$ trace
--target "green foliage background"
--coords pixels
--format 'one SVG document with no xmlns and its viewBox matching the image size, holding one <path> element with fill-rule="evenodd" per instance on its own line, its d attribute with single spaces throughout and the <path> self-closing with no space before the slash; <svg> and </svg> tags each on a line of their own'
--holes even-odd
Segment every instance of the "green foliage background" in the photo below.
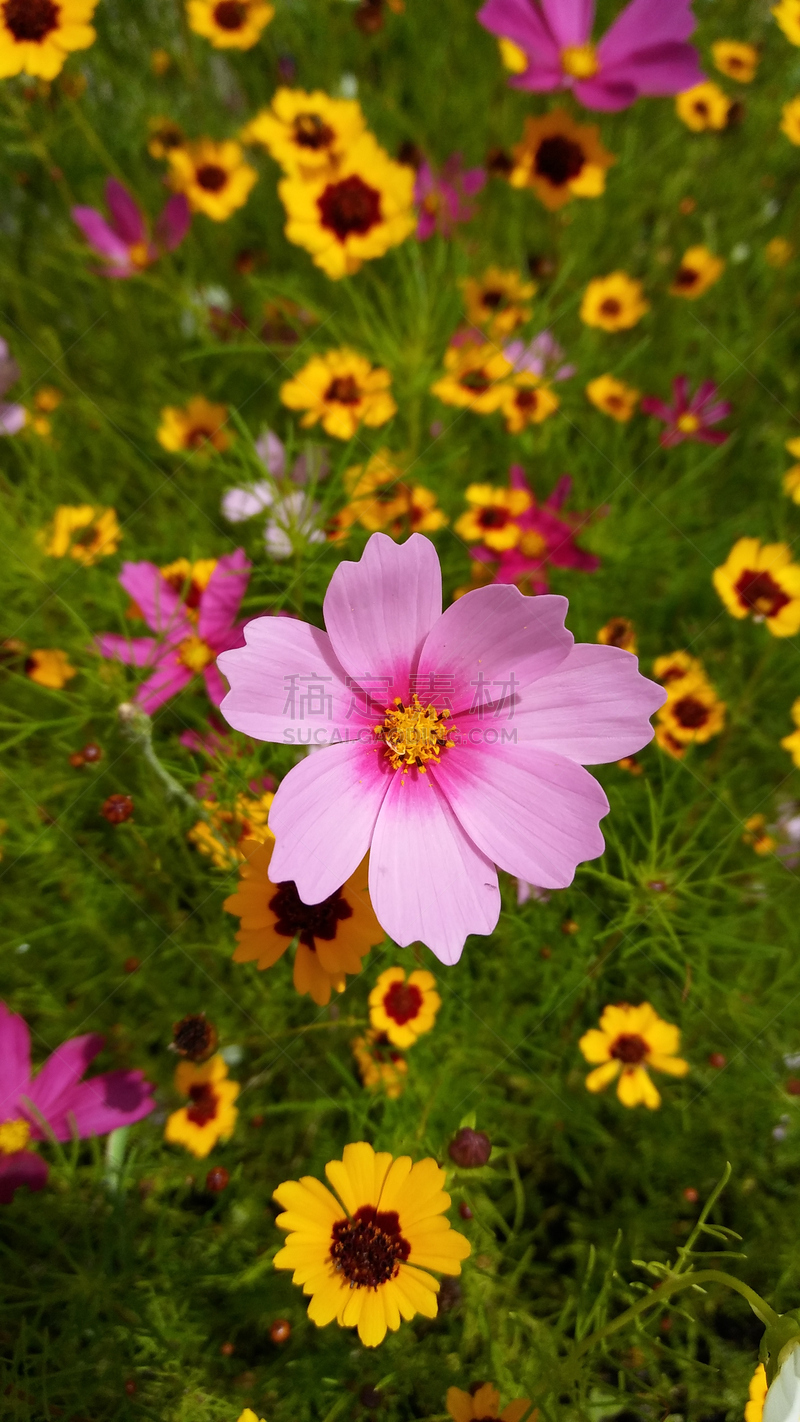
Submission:
<svg viewBox="0 0 800 1422">
<path fill-rule="evenodd" d="M 371 128 L 391 152 L 410 139 L 437 163 L 458 149 L 469 164 L 518 139 L 524 117 L 552 101 L 508 90 L 493 39 L 476 24 L 471 0 L 412 0 L 373 37 L 361 35 L 345 0 L 277 0 L 277 17 L 251 52 L 222 54 L 186 31 L 179 1 L 101 0 L 96 46 L 74 57 L 47 93 L 25 80 L 2 83 L 1 330 L 24 371 L 17 395 L 51 382 L 65 391 L 49 442 L 27 432 L 0 445 L 0 591 L 7 637 L 66 650 L 81 674 L 61 693 L 34 686 L 11 659 L 2 674 L 2 997 L 31 1024 L 37 1061 L 69 1035 L 97 1029 L 108 1039 L 97 1066 L 138 1065 L 158 1084 L 162 1110 L 173 1109 L 171 1023 L 204 1008 L 227 1046 L 240 1046 L 241 1111 L 235 1137 L 203 1163 L 164 1145 L 156 1118 L 131 1131 L 118 1178 L 95 1141 L 54 1153 L 47 1191 L 19 1195 L 0 1220 L 0 1394 L 4 1418 L 232 1422 L 245 1404 L 272 1422 L 442 1418 L 446 1386 L 494 1379 L 507 1399 L 535 1397 L 545 1419 L 739 1418 L 761 1331 L 743 1303 L 717 1289 L 690 1297 L 592 1355 L 575 1387 L 559 1391 L 555 1358 L 573 1332 L 616 1312 L 650 1284 L 633 1259 L 668 1260 L 700 1210 L 682 1192 L 708 1193 L 729 1159 L 735 1174 L 715 1216 L 745 1238 L 739 1273 L 781 1308 L 798 1305 L 797 1189 L 800 1129 L 783 1056 L 799 1051 L 796 872 L 742 844 L 743 821 L 796 795 L 796 774 L 780 744 L 800 682 L 798 644 L 729 618 L 712 590 L 711 572 L 742 534 L 797 542 L 800 510 L 781 493 L 785 438 L 798 432 L 798 260 L 777 272 L 763 258 L 773 235 L 799 242 L 798 152 L 778 130 L 781 105 L 800 90 L 800 61 L 760 2 L 696 0 L 697 39 L 709 73 L 711 40 L 738 37 L 763 46 L 758 79 L 746 88 L 716 76 L 746 111 L 725 133 L 689 134 L 666 99 L 595 119 L 617 159 L 604 197 L 549 216 L 532 195 L 490 180 L 477 219 L 452 242 L 410 243 L 336 284 L 284 239 L 274 163 L 253 155 L 261 177 L 246 207 L 221 226 L 198 216 L 181 250 L 129 284 L 96 277 L 68 212 L 72 201 L 101 205 L 104 178 L 115 172 L 153 214 L 163 202 L 162 167 L 147 155 L 147 119 L 167 113 L 194 135 L 232 136 L 277 87 L 279 56 L 294 56 L 299 86 L 334 91 L 352 73 Z M 236 877 L 216 872 L 185 842 L 193 812 L 170 800 L 115 715 L 136 677 L 90 652 L 93 634 L 126 627 L 117 566 L 124 559 L 218 556 L 243 544 L 255 563 L 244 611 L 286 608 L 318 623 L 331 569 L 364 543 L 301 547 L 287 564 L 269 562 L 256 525 L 231 528 L 219 515 L 221 493 L 255 469 L 249 441 L 266 423 L 295 448 L 298 426 L 279 401 L 280 382 L 310 355 L 347 341 L 391 370 L 399 409 L 393 425 L 333 449 L 325 512 L 342 506 L 342 471 L 382 444 L 411 451 L 418 480 L 435 490 L 452 523 L 436 537 L 449 593 L 468 579 L 468 552 L 452 531 L 470 481 L 504 482 L 510 461 L 522 460 L 541 498 L 569 470 L 573 509 L 609 508 L 581 537 L 603 560 L 597 574 L 554 573 L 551 587 L 570 596 L 570 629 L 585 641 L 613 614 L 635 619 L 643 662 L 681 646 L 700 656 L 729 709 L 725 735 L 677 763 L 648 747 L 641 779 L 610 765 L 598 772 L 611 801 L 605 858 L 579 869 L 573 888 L 519 909 L 507 878 L 500 925 L 491 939 L 472 938 L 457 968 L 385 943 L 330 1011 L 294 995 L 286 962 L 267 975 L 231 963 L 235 923 L 220 908 Z M 347 1332 L 308 1324 L 302 1294 L 270 1266 L 279 1241 L 270 1193 L 282 1179 L 316 1173 L 351 1140 L 447 1162 L 447 1142 L 465 1119 L 490 1133 L 495 1151 L 483 1171 L 451 1171 L 452 1220 L 472 1238 L 473 1254 L 437 1321 L 416 1320 L 371 1353 Z M 548 324 L 579 368 L 552 421 L 514 438 L 494 419 L 442 408 L 427 392 L 461 312 L 458 276 L 548 257 L 555 274 L 540 280 L 532 331 Z M 626 1112 L 613 1096 L 589 1097 L 577 1040 L 610 1000 L 647 1001 L 681 1028 L 690 1077 L 664 1083 L 661 1112 Z M 443 1005 L 435 1030 L 411 1051 L 406 1093 L 394 1103 L 364 1093 L 348 1048 L 379 970 L 417 960 L 436 973 Z M 661 451 L 654 421 L 615 425 L 584 400 L 585 381 L 608 370 L 665 399 L 674 374 L 716 379 L 734 408 L 726 445 Z M 60 502 L 113 504 L 125 529 L 120 554 L 88 570 L 46 558 L 34 537 Z M 229 455 L 180 462 L 155 443 L 159 410 L 199 392 L 233 406 L 241 433 Z M 222 286 L 257 331 L 264 301 L 289 295 L 319 315 L 300 352 L 268 347 L 250 332 L 222 342 L 203 318 L 197 291 Z M 582 327 L 576 312 L 587 279 L 620 267 L 643 279 L 653 309 L 633 332 L 610 335 Z M 178 732 L 205 724 L 204 696 L 190 690 L 156 715 L 156 750 L 187 790 L 205 767 L 178 746 Z M 666 289 L 683 250 L 701 241 L 729 259 L 723 279 L 697 303 L 677 302 Z M 255 774 L 285 774 L 292 754 L 264 744 L 252 758 L 217 767 L 219 796 L 230 802 Z M 113 829 L 98 813 L 110 792 L 133 795 L 135 820 Z M 91 737 L 105 750 L 101 765 L 77 772 L 67 758 Z M 204 1190 L 206 1166 L 220 1163 L 232 1179 L 219 1197 Z M 266 257 L 250 276 L 236 274 L 235 254 L 249 247 Z M 166 76 L 154 77 L 149 54 L 162 46 L 174 57 Z M 267 1330 L 276 1317 L 291 1321 L 291 1340 L 276 1347 Z M 373 1413 L 360 1398 L 365 1387 L 381 1392 Z M 82 97 L 68 96 L 76 74 L 88 80 Z"/>
</svg>

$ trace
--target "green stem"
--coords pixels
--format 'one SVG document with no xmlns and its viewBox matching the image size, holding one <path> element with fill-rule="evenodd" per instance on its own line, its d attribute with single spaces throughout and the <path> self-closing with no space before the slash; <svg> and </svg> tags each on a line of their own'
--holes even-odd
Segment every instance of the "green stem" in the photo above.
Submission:
<svg viewBox="0 0 800 1422">
<path fill-rule="evenodd" d="M 170 773 L 158 758 L 152 743 L 152 723 L 149 716 L 131 703 L 126 703 L 119 710 L 120 720 L 129 739 L 140 748 L 148 764 L 163 784 L 168 798 L 176 799 L 202 818 L 209 819 L 201 805 Z"/>
</svg>

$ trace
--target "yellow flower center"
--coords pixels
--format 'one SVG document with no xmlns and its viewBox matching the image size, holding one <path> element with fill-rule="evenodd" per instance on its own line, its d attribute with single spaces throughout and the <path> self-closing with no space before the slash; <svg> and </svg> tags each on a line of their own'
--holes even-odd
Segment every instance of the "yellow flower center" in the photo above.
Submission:
<svg viewBox="0 0 800 1422">
<path fill-rule="evenodd" d="M 537 532 L 532 530 L 524 533 L 521 538 L 519 547 L 521 552 L 526 556 L 532 558 L 538 558 L 544 555 L 547 551 L 547 542 L 545 538 Z"/>
<path fill-rule="evenodd" d="M 700 421 L 698 417 L 691 413 L 685 413 L 677 419 L 677 427 L 683 432 L 688 434 L 693 433 L 700 428 Z"/>
<path fill-rule="evenodd" d="M 591 78 L 597 73 L 600 67 L 595 48 L 592 44 L 588 43 L 583 45 L 565 47 L 561 52 L 561 61 L 563 72 L 579 79 Z"/>
<path fill-rule="evenodd" d="M 182 664 L 194 672 L 201 672 L 214 658 L 214 652 L 203 639 L 197 636 L 190 636 L 180 643 L 178 649 L 178 658 Z"/>
<path fill-rule="evenodd" d="M 149 255 L 147 243 L 143 242 L 133 244 L 129 248 L 129 256 L 132 264 L 140 268 L 146 268 L 149 264 Z"/>
<path fill-rule="evenodd" d="M 30 1126 L 24 1119 L 15 1119 L 0 1123 L 0 1155 L 9 1155 L 24 1150 L 28 1144 L 30 1137 Z"/>
<path fill-rule="evenodd" d="M 422 706 L 415 692 L 409 706 L 405 706 L 400 698 L 396 698 L 392 709 L 388 710 L 382 723 L 374 727 L 375 734 L 385 742 L 387 754 L 393 769 L 410 769 L 415 767 L 425 774 L 428 760 L 439 761 L 441 750 L 456 744 L 448 737 L 455 728 L 444 725 L 451 713 L 447 710 L 438 713 L 433 706 Z"/>
</svg>

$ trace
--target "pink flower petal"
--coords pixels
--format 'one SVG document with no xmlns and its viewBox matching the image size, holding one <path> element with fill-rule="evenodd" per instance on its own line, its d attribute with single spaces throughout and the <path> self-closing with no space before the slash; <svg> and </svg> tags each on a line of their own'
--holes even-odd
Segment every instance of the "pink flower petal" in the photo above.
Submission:
<svg viewBox="0 0 800 1422">
<path fill-rule="evenodd" d="M 192 219 L 191 210 L 184 194 L 176 192 L 167 202 L 156 223 L 155 234 L 158 243 L 165 251 L 173 251 L 178 247 L 188 233 Z"/>
<path fill-rule="evenodd" d="M 128 247 L 145 241 L 146 231 L 143 216 L 133 197 L 122 184 L 112 177 L 107 180 L 105 194 L 107 204 L 113 220 L 113 229 Z"/>
<path fill-rule="evenodd" d="M 691 9 L 691 0 L 631 0 L 608 30 L 598 45 L 598 56 L 601 74 L 610 66 L 629 62 L 637 53 L 662 44 L 678 41 L 686 41 L 696 28 L 696 21 Z M 703 76 L 699 73 L 690 83 L 700 82 Z"/>
<path fill-rule="evenodd" d="M 90 207 L 77 206 L 72 209 L 72 218 L 80 228 L 90 246 L 108 261 L 116 264 L 126 269 L 130 264 L 128 245 L 114 232 L 100 213 Z"/>
<path fill-rule="evenodd" d="M 427 634 L 441 614 L 442 597 L 440 561 L 431 540 L 415 533 L 402 545 L 382 533 L 373 533 L 359 562 L 341 562 L 332 576 L 323 605 L 325 623 L 334 652 L 347 673 L 360 682 L 382 683 L 388 702 L 398 696 L 407 699 L 411 677 Z"/>
<path fill-rule="evenodd" d="M 9 1204 L 13 1199 L 15 1192 L 20 1186 L 25 1185 L 33 1192 L 41 1190 L 45 1185 L 48 1174 L 48 1165 L 39 1155 L 32 1151 L 24 1150 L 5 1155 L 0 1155 L 0 1204 Z"/>
<path fill-rule="evenodd" d="M 563 596 L 525 597 L 516 587 L 495 585 L 470 591 L 447 609 L 425 641 L 415 679 L 421 699 L 450 707 L 455 714 L 523 693 L 526 687 L 553 670 L 564 660 L 573 644 L 573 636 L 563 625 L 569 602 Z"/>
<path fill-rule="evenodd" d="M 219 707 L 227 693 L 228 688 L 215 663 L 206 666 L 203 671 L 203 675 L 208 695 L 213 705 Z"/>
<path fill-rule="evenodd" d="M 697 53 L 690 44 L 665 42 L 657 45 L 647 45 L 619 62 L 606 65 L 595 78 L 575 85 L 576 97 L 589 108 L 612 109 L 624 107 L 640 96 L 665 96 L 675 94 L 702 82 L 706 78 L 700 68 Z M 633 90 L 633 98 L 624 103 L 615 101 L 607 103 L 593 101 L 596 88 L 615 98 Z"/>
<path fill-rule="evenodd" d="M 544 19 L 532 0 L 487 0 L 477 15 L 478 22 L 494 34 L 508 38 L 521 46 L 529 57 L 529 71 L 513 80 L 514 86 L 538 90 L 547 90 L 562 86 L 563 78 L 559 47 Z"/>
<path fill-rule="evenodd" d="M 234 621 L 248 584 L 251 564 L 241 548 L 219 559 L 208 583 L 201 596 L 198 621 L 198 635 L 212 647 L 217 648 L 222 644 Z"/>
<path fill-rule="evenodd" d="M 190 635 L 194 629 L 188 621 L 181 599 L 176 591 L 165 579 L 155 564 L 145 561 L 136 563 L 124 562 L 119 577 L 119 582 L 139 608 L 147 624 L 154 632 L 163 633 L 166 629 L 181 628 L 184 636 Z"/>
<path fill-rule="evenodd" d="M 277 838 L 268 873 L 273 883 L 294 880 L 301 899 L 308 904 L 318 903 L 342 886 L 359 865 L 368 850 L 379 811 L 394 774 L 381 750 L 356 744 L 336 744 L 299 762 L 281 782 L 270 810 L 269 825 Z"/>
<path fill-rule="evenodd" d="M 77 1084 L 65 1091 L 55 1104 L 48 1119 L 54 1133 L 59 1140 L 71 1140 L 76 1132 L 80 1138 L 107 1133 L 120 1127 L 132 1124 L 148 1115 L 155 1107 L 151 1086 L 139 1070 L 123 1071 L 106 1073 Z"/>
<path fill-rule="evenodd" d="M 334 654 L 328 634 L 305 623 L 287 618 L 263 617 L 247 623 L 244 629 L 245 646 L 222 653 L 216 663 L 231 687 L 220 708 L 227 722 L 236 729 L 259 740 L 301 744 L 322 728 L 328 741 L 336 728 L 342 740 L 349 729 L 363 724 L 359 711 L 365 699 L 346 685 L 346 674 Z"/>
<path fill-rule="evenodd" d="M 454 749 L 436 766 L 436 780 L 467 835 L 489 859 L 515 876 L 546 888 L 564 888 L 572 882 L 577 864 L 604 853 L 604 841 L 597 824 L 610 808 L 601 786 L 581 765 L 553 752 L 526 744 L 487 744 L 486 738 L 491 732 L 484 721 L 479 743 Z"/>
<path fill-rule="evenodd" d="M 127 664 L 143 667 L 152 665 L 158 657 L 159 645 L 155 638 L 130 638 L 115 634 L 101 634 L 94 639 L 94 648 L 105 658 L 119 660 Z"/>
<path fill-rule="evenodd" d="M 650 718 L 666 700 L 665 689 L 639 674 L 637 658 L 618 647 L 590 644 L 575 644 L 561 666 L 526 689 L 511 719 L 496 724 L 517 732 L 517 742 L 539 746 L 583 764 L 608 763 L 637 752 L 653 738 Z"/>
<path fill-rule="evenodd" d="M 560 48 L 584 45 L 591 37 L 594 15 L 594 0 L 540 0 L 541 8 L 553 37 Z"/>
<path fill-rule="evenodd" d="M 56 1120 L 64 1114 L 63 1098 L 73 1090 L 104 1043 L 103 1037 L 96 1034 L 85 1034 L 62 1043 L 48 1058 L 26 1091 L 27 1096 L 56 1132 Z M 32 1132 L 34 1139 L 45 1139 L 45 1134 L 35 1124 Z"/>
<path fill-rule="evenodd" d="M 152 715 L 162 704 L 183 690 L 192 680 L 193 672 L 179 660 L 176 652 L 170 649 L 165 651 L 152 676 L 137 689 L 134 699 L 148 715 Z"/>
<path fill-rule="evenodd" d="M 0 1121 L 8 1119 L 12 1116 L 19 1096 L 28 1091 L 31 1075 L 29 1030 L 23 1018 L 11 1012 L 4 1003 L 0 1001 Z"/>
<path fill-rule="evenodd" d="M 0 402 L 0 436 L 10 436 L 19 432 L 25 425 L 27 421 L 27 414 L 24 406 L 19 404 Z"/>
<path fill-rule="evenodd" d="M 431 774 L 395 772 L 380 810 L 372 838 L 369 871 L 369 895 L 380 924 L 401 947 L 420 939 L 441 961 L 451 965 L 459 959 L 469 933 L 491 934 L 499 917 L 500 899 L 495 865 L 470 841 Z"/>
<path fill-rule="evenodd" d="M 656 397 L 644 396 L 640 403 L 640 408 L 644 414 L 651 415 L 668 423 L 672 422 L 673 416 L 673 410 L 661 400 Z"/>
</svg>

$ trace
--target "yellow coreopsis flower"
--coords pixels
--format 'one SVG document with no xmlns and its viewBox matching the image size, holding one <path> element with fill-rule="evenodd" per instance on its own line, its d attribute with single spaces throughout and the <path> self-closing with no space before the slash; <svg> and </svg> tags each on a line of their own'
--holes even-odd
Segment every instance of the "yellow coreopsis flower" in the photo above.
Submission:
<svg viewBox="0 0 800 1422">
<path fill-rule="evenodd" d="M 676 95 L 675 106 L 677 115 L 692 131 L 697 132 L 708 130 L 722 130 L 727 126 L 732 102 L 714 81 L 706 81 Z"/>
<path fill-rule="evenodd" d="M 713 584 L 728 610 L 737 620 L 752 616 L 754 621 L 764 622 L 773 636 L 794 636 L 800 629 L 800 565 L 792 562 L 790 548 L 785 543 L 763 544 L 756 537 L 742 537 L 732 548 L 725 563 L 713 572 Z"/>
<path fill-rule="evenodd" d="M 543 383 L 539 377 L 530 372 L 522 371 L 513 375 L 511 384 L 504 386 L 500 408 L 506 419 L 506 429 L 512 433 L 519 433 L 529 425 L 542 423 L 559 409 L 560 400 L 551 387 Z"/>
<path fill-rule="evenodd" d="M 464 1236 L 452 1229 L 445 1215 L 451 1199 L 442 1189 L 446 1172 L 431 1158 L 414 1164 L 407 1155 L 394 1160 L 389 1152 L 375 1152 L 367 1142 L 345 1145 L 342 1159 L 329 1162 L 324 1169 L 336 1195 L 313 1177 L 282 1183 L 273 1194 L 285 1212 L 277 1217 L 277 1225 L 289 1232 L 285 1245 L 274 1258 L 275 1268 L 293 1270 L 293 1281 L 312 1297 L 307 1314 L 314 1323 L 323 1327 L 335 1320 L 341 1327 L 356 1326 L 363 1346 L 378 1347 L 388 1331 L 419 1314 L 436 1317 L 438 1282 L 428 1270 L 457 1276 L 471 1246 Z"/>
<path fill-rule="evenodd" d="M 730 40 L 721 40 L 712 43 L 711 48 L 712 57 L 716 68 L 722 73 L 742 83 L 750 83 L 755 76 L 759 60 L 759 52 L 756 47 L 748 43 Z"/>
<path fill-rule="evenodd" d="M 513 365 L 494 344 L 474 345 L 470 343 L 459 346 L 449 346 L 444 357 L 445 374 L 431 386 L 431 392 L 446 404 L 468 408 L 479 414 L 493 413 L 501 407 L 510 387 L 509 382 L 513 372 Z"/>
<path fill-rule="evenodd" d="M 790 752 L 795 765 L 800 767 L 800 698 L 796 698 L 790 709 L 790 714 L 797 729 L 782 739 L 780 743 L 782 747 Z"/>
<path fill-rule="evenodd" d="M 778 4 L 772 8 L 771 12 L 774 16 L 779 26 L 790 43 L 800 46 L 800 3 L 796 0 L 781 0 Z"/>
<path fill-rule="evenodd" d="M 664 684 L 672 683 L 702 672 L 702 666 L 700 661 L 685 651 L 680 650 L 670 654 L 666 654 L 656 658 L 653 664 L 653 676 Z"/>
<path fill-rule="evenodd" d="M 403 477 L 403 463 L 385 447 L 372 455 L 366 465 L 353 466 L 345 472 L 343 483 L 349 495 L 349 503 L 334 516 L 329 533 L 330 540 L 336 542 L 346 538 L 356 523 L 371 531 L 387 531 L 394 537 L 409 532 L 433 532 L 449 523 L 447 516 L 438 506 L 435 494 L 421 485 L 408 483 Z"/>
<path fill-rule="evenodd" d="M 678 1027 L 661 1020 L 649 1002 L 635 1007 L 624 1003 L 606 1006 L 601 1017 L 599 1029 L 591 1029 L 582 1036 L 578 1045 L 586 1060 L 597 1067 L 586 1077 L 586 1087 L 593 1093 L 600 1092 L 618 1077 L 617 1096 L 624 1106 L 631 1107 L 641 1104 L 656 1110 L 661 1105 L 661 1097 L 649 1075 L 648 1067 L 680 1078 L 690 1071 L 689 1063 L 676 1055 L 681 1041 Z"/>
<path fill-rule="evenodd" d="M 522 140 L 513 149 L 514 165 L 509 175 L 511 186 L 531 188 L 549 210 L 558 210 L 574 197 L 593 198 L 604 194 L 606 170 L 616 162 L 616 157 L 603 147 L 597 125 L 578 125 L 565 109 L 557 109 L 540 117 L 526 119 Z"/>
<path fill-rule="evenodd" d="M 393 1045 L 403 1048 L 411 1047 L 420 1036 L 432 1030 L 442 1000 L 436 990 L 436 980 L 430 972 L 422 970 L 413 971 L 407 978 L 404 968 L 394 967 L 382 972 L 369 996 L 370 1025 L 377 1031 L 383 1033 Z"/>
<path fill-rule="evenodd" d="M 709 249 L 702 245 L 696 245 L 686 250 L 669 290 L 671 294 L 694 300 L 702 294 L 719 279 L 725 268 L 725 260 L 714 255 Z"/>
<path fill-rule="evenodd" d="M 618 647 L 635 654 L 637 650 L 637 642 L 634 624 L 629 618 L 621 616 L 612 618 L 597 632 L 597 641 L 602 644 Z"/>
<path fill-rule="evenodd" d="M 448 1388 L 446 1399 L 447 1411 L 454 1422 L 496 1422 L 520 1422 L 531 1405 L 528 1398 L 519 1398 L 507 1404 L 501 1411 L 499 1391 L 490 1383 L 485 1383 L 469 1392 L 453 1387 Z M 533 1413 L 532 1420 L 538 1415 Z"/>
<path fill-rule="evenodd" d="M 726 704 L 718 698 L 703 672 L 698 670 L 667 681 L 667 701 L 657 712 L 658 723 L 664 727 L 671 741 L 683 746 L 705 743 L 724 729 L 725 723 Z"/>
<path fill-rule="evenodd" d="M 633 417 L 641 392 L 610 374 L 605 374 L 590 381 L 586 387 L 587 398 L 597 408 L 619 422 L 627 422 Z"/>
<path fill-rule="evenodd" d="M 39 541 L 43 543 L 45 552 L 48 556 L 57 558 L 70 557 L 85 566 L 91 566 L 101 558 L 116 552 L 122 537 L 115 510 L 86 505 L 76 506 L 58 506 L 51 525 L 40 533 Z"/>
<path fill-rule="evenodd" d="M 72 666 L 66 653 L 59 649 L 37 649 L 30 652 L 25 662 L 25 672 L 30 680 L 48 689 L 55 690 L 62 690 L 67 682 L 78 674 L 76 669 Z"/>
<path fill-rule="evenodd" d="M 535 283 L 522 281 L 518 272 L 492 266 L 479 278 L 465 278 L 461 283 L 464 294 L 466 313 L 469 321 L 485 329 L 492 337 L 499 339 L 508 335 L 530 318 L 531 308 L 528 303 L 536 290 Z"/>
<path fill-rule="evenodd" d="M 290 409 L 306 411 L 301 422 L 306 428 L 320 422 L 327 433 L 333 437 L 345 440 L 352 438 L 361 425 L 378 427 L 386 423 L 396 412 L 396 403 L 389 391 L 392 376 L 385 368 L 372 366 L 367 358 L 347 348 L 342 348 L 313 356 L 293 378 L 283 383 L 280 390 L 281 401 Z"/>
<path fill-rule="evenodd" d="M 384 1093 L 388 1099 L 398 1099 L 403 1092 L 408 1072 L 408 1065 L 403 1053 L 392 1045 L 385 1033 L 368 1030 L 365 1034 L 352 1040 L 351 1047 L 364 1088 L 371 1093 Z"/>
<path fill-rule="evenodd" d="M 98 0 L 50 0 L 7 0 L 0 7 L 0 79 L 23 73 L 46 80 L 52 80 L 59 74 L 70 52 L 89 48 L 96 40 L 96 32 L 91 23 Z"/>
<path fill-rule="evenodd" d="M 486 484 L 474 484 L 467 487 L 465 498 L 470 508 L 455 523 L 455 532 L 467 543 L 482 543 L 497 553 L 516 547 L 521 537 L 521 531 L 516 519 L 531 506 L 532 498 L 528 490 L 497 487 Z"/>
<path fill-rule="evenodd" d="M 218 1141 L 229 1139 L 234 1130 L 238 1111 L 234 1104 L 240 1089 L 239 1083 L 227 1080 L 228 1068 L 223 1056 L 218 1053 L 202 1064 L 182 1061 L 176 1069 L 174 1079 L 175 1090 L 181 1095 L 189 1097 L 190 1104 L 172 1113 L 167 1120 L 163 1137 L 167 1142 L 183 1146 L 198 1158 L 205 1158 Z"/>
<path fill-rule="evenodd" d="M 642 283 L 628 276 L 624 271 L 618 270 L 606 276 L 592 279 L 586 287 L 579 312 L 581 320 L 587 325 L 612 332 L 633 328 L 649 309 L 649 304 L 644 297 Z"/>
<path fill-rule="evenodd" d="M 170 166 L 169 181 L 174 190 L 185 194 L 193 211 L 202 212 L 216 222 L 226 221 L 233 212 L 244 205 L 258 176 L 256 170 L 245 161 L 240 143 L 230 140 L 219 142 L 205 138 L 171 148 L 166 153 Z"/>
<path fill-rule="evenodd" d="M 163 448 L 171 452 L 198 452 L 209 453 L 213 450 L 220 452 L 228 448 L 233 436 L 224 428 L 228 418 L 227 406 L 209 402 L 204 396 L 195 396 L 183 407 L 165 407 L 161 412 L 161 423 L 156 432 L 156 438 Z"/>
<path fill-rule="evenodd" d="M 262 144 L 287 173 L 297 173 L 310 180 L 336 171 L 340 161 L 365 131 L 365 118 L 357 100 L 335 99 L 318 90 L 312 92 L 283 87 L 276 91 L 269 108 L 264 109 L 242 130 L 241 137 L 244 142 Z"/>
<path fill-rule="evenodd" d="M 187 17 L 191 30 L 209 40 L 215 48 L 230 48 L 249 49 L 257 43 L 264 29 L 274 17 L 274 6 L 264 0 L 187 0 Z"/>
<path fill-rule="evenodd" d="M 796 97 L 783 105 L 782 112 L 781 130 L 793 145 L 800 146 L 800 97 Z"/>
</svg>

